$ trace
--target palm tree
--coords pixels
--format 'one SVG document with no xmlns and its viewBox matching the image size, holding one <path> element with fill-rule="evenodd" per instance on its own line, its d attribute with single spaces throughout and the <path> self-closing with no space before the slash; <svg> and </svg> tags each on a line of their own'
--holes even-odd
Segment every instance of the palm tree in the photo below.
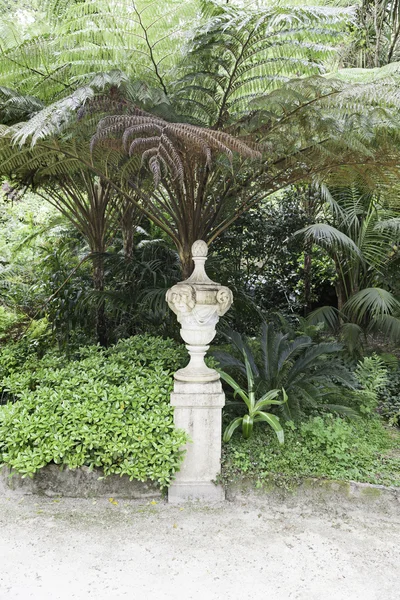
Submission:
<svg viewBox="0 0 400 600">
<path fill-rule="evenodd" d="M 345 332 L 353 346 L 363 330 L 372 332 L 381 331 L 398 340 L 400 333 L 400 301 L 385 286 L 385 271 L 393 259 L 393 247 L 400 237 L 400 220 L 396 212 L 387 208 L 380 197 L 355 185 L 351 187 L 338 188 L 331 190 L 331 224 L 321 223 L 310 225 L 299 232 L 305 239 L 324 248 L 334 263 L 337 277 L 336 290 L 338 301 L 338 312 L 330 307 L 319 309 L 310 315 L 311 321 L 324 320 L 333 327 L 337 327 L 342 319 L 346 324 Z"/>
</svg>

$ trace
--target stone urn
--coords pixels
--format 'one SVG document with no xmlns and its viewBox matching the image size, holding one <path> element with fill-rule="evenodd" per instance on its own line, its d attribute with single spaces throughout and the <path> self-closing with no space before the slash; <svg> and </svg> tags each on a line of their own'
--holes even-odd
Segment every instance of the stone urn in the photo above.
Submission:
<svg viewBox="0 0 400 600">
<path fill-rule="evenodd" d="M 174 408 L 174 420 L 175 426 L 187 432 L 189 440 L 185 447 L 185 458 L 168 491 L 168 500 L 172 503 L 180 503 L 188 500 L 221 501 L 225 497 L 223 487 L 215 484 L 221 469 L 221 451 L 222 409 L 226 401 L 218 372 L 205 364 L 204 357 L 216 333 L 216 325 L 220 317 L 228 310 L 232 303 L 232 294 L 229 289 L 211 280 L 204 271 L 208 250 L 207 244 L 199 239 L 192 246 L 192 255 L 195 266 L 193 273 L 188 279 L 173 286 L 167 293 L 166 299 L 181 325 L 180 333 L 186 344 L 190 357 L 188 365 L 175 373 L 174 389 L 171 395 L 171 404 Z"/>
<path fill-rule="evenodd" d="M 204 358 L 211 342 L 216 334 L 216 325 L 220 317 L 226 313 L 232 304 L 233 298 L 231 290 L 211 280 L 205 272 L 205 264 L 208 252 L 208 247 L 205 241 L 199 240 L 192 245 L 192 256 L 195 266 L 192 275 L 186 280 L 175 285 L 168 290 L 166 297 L 167 302 L 172 311 L 177 315 L 177 319 L 181 326 L 180 333 L 182 338 L 186 344 L 190 357 L 189 365 L 175 373 L 175 379 L 179 381 L 194 382 L 207 382 L 219 379 L 219 375 L 214 369 L 210 369 L 204 362 Z"/>
</svg>

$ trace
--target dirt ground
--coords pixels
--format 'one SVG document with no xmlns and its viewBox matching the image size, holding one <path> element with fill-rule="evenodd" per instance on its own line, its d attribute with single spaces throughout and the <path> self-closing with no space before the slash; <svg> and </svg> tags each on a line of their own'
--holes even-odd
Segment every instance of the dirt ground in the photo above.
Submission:
<svg viewBox="0 0 400 600">
<path fill-rule="evenodd" d="M 310 504 L 290 508 L 283 506 L 268 506 L 268 501 L 255 498 L 211 506 L 188 505 L 184 507 L 169 506 L 160 501 L 140 503 L 134 501 L 0 497 L 0 600 L 71 600 L 115 600 L 127 598 L 134 600 L 240 600 L 399 600 L 400 593 L 400 515 L 375 513 L 371 510 L 347 511 L 343 509 L 312 508 Z"/>
</svg>

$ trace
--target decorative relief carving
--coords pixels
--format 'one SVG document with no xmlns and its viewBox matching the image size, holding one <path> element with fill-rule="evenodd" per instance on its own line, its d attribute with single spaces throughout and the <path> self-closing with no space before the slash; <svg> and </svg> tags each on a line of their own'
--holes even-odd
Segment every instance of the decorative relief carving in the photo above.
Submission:
<svg viewBox="0 0 400 600">
<path fill-rule="evenodd" d="M 178 315 L 190 313 L 196 305 L 196 294 L 194 289 L 192 286 L 182 283 L 174 286 L 168 290 L 166 296 L 166 300 L 169 306 L 174 313 Z"/>
<path fill-rule="evenodd" d="M 217 307 L 217 312 L 219 316 L 223 316 L 229 309 L 233 302 L 233 295 L 230 289 L 226 287 L 222 287 L 217 293 L 216 298 L 218 304 Z"/>
</svg>

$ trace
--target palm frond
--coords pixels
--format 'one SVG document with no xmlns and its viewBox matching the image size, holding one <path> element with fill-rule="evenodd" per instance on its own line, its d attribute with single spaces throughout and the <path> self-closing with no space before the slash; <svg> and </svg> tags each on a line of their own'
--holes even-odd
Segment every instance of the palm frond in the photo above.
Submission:
<svg viewBox="0 0 400 600">
<path fill-rule="evenodd" d="M 315 325 L 322 322 L 330 329 L 333 331 L 337 330 L 340 323 L 341 314 L 335 307 L 331 306 L 324 306 L 316 309 L 310 313 L 307 317 L 307 322 L 312 325 Z"/>
<path fill-rule="evenodd" d="M 310 240 L 326 249 L 330 252 L 340 250 L 349 252 L 356 255 L 361 258 L 362 254 L 359 248 L 351 238 L 343 232 L 328 224 L 322 223 L 317 223 L 319 224 L 310 225 L 295 233 L 296 236 L 303 236 L 305 240 Z"/>
<path fill-rule="evenodd" d="M 400 319 L 398 316 L 391 314 L 384 314 L 386 315 L 376 316 L 375 318 L 370 324 L 370 330 L 373 332 L 378 332 L 382 333 L 392 342 L 396 344 L 400 343 Z"/>
<path fill-rule="evenodd" d="M 375 287 L 377 288 L 368 288 L 361 290 L 352 296 L 345 304 L 344 309 L 356 323 L 360 323 L 368 316 L 369 318 L 376 319 L 392 315 L 400 310 L 400 302 L 396 299 L 392 293 L 384 289 Z"/>
</svg>

